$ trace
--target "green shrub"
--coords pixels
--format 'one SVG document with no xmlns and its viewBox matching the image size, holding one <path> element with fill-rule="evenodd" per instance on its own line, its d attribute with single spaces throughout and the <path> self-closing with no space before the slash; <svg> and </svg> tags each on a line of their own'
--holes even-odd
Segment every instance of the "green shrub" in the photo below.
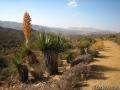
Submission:
<svg viewBox="0 0 120 90">
<path fill-rule="evenodd" d="M 91 42 L 87 39 L 81 39 L 79 42 L 79 46 L 81 53 L 81 54 L 85 54 L 85 48 L 89 49 L 87 48 L 90 46 Z"/>
<path fill-rule="evenodd" d="M 28 56 L 32 54 L 32 53 L 31 49 L 24 47 L 22 48 L 20 54 L 21 52 L 21 56 L 22 58 Z"/>
<path fill-rule="evenodd" d="M 72 52 L 68 52 L 66 58 L 68 63 L 70 63 L 72 61 L 73 57 L 73 53 Z"/>
<path fill-rule="evenodd" d="M 20 54 L 16 54 L 13 58 L 12 62 L 11 62 L 9 70 L 10 74 L 14 76 L 18 74 L 19 76 L 19 80 L 22 82 L 27 82 L 28 78 L 28 71 L 27 66 L 21 63 L 21 58 Z"/>
<path fill-rule="evenodd" d="M 16 54 L 11 61 L 9 67 L 9 73 L 12 75 L 16 75 L 18 71 L 18 67 L 21 63 L 21 56 L 18 54 Z"/>
<path fill-rule="evenodd" d="M 31 55 L 32 53 L 31 49 L 24 47 L 26 46 L 22 46 L 18 49 L 17 49 L 15 54 L 12 58 L 10 65 L 10 70 L 9 70 L 11 74 L 15 74 L 19 71 L 17 70 L 18 68 L 21 64 L 21 60 L 25 57 Z"/>
<path fill-rule="evenodd" d="M 88 48 L 90 45 L 90 41 L 86 39 L 81 39 L 79 43 L 79 47 L 82 48 Z"/>
</svg>

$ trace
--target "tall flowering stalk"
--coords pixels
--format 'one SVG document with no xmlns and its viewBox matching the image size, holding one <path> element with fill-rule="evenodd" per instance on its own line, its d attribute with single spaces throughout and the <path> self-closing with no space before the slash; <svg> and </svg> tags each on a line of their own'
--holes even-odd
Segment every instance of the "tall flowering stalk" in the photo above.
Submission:
<svg viewBox="0 0 120 90">
<path fill-rule="evenodd" d="M 30 24 L 31 20 L 30 16 L 28 12 L 26 12 L 24 13 L 23 24 L 23 32 L 25 37 L 26 43 L 25 44 L 27 48 L 28 46 L 28 44 L 31 32 L 31 22 Z"/>
</svg>

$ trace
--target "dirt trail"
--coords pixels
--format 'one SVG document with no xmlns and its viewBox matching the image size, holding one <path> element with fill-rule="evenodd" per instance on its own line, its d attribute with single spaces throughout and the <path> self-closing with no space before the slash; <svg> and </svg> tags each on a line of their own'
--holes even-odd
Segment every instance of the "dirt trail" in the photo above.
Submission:
<svg viewBox="0 0 120 90">
<path fill-rule="evenodd" d="M 91 64 L 93 68 L 93 71 L 97 73 L 94 73 L 93 77 L 87 81 L 88 85 L 88 86 L 83 89 L 86 90 L 94 90 L 93 87 L 96 86 L 103 86 L 107 87 L 105 86 L 109 87 L 107 86 L 113 87 L 117 87 L 119 86 L 120 88 L 120 46 L 119 46 L 115 43 L 111 41 L 104 41 L 105 50 L 100 52 L 100 53 L 102 56 L 98 58 L 96 58 L 96 60 L 92 63 Z"/>
</svg>

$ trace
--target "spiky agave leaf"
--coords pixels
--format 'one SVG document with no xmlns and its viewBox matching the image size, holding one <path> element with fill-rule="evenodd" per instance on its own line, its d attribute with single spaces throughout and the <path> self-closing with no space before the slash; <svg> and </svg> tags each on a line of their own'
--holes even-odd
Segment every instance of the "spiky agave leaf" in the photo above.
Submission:
<svg viewBox="0 0 120 90">
<path fill-rule="evenodd" d="M 41 32 L 42 33 L 38 33 L 36 36 L 36 44 L 39 49 L 40 47 L 40 50 L 44 51 L 42 52 L 53 51 L 57 53 L 64 51 L 64 50 L 66 46 L 66 42 L 64 38 L 60 35 L 55 34 L 51 33 Z"/>
<path fill-rule="evenodd" d="M 21 64 L 21 62 L 19 54 L 16 54 L 12 61 L 12 62 L 16 67 Z"/>
<path fill-rule="evenodd" d="M 21 59 L 20 61 L 21 56 L 19 54 L 15 54 L 15 55 L 10 63 L 9 68 L 10 69 L 8 69 L 10 74 L 12 75 L 16 75 L 17 71 L 18 73 L 18 68 L 21 63 Z"/>
</svg>

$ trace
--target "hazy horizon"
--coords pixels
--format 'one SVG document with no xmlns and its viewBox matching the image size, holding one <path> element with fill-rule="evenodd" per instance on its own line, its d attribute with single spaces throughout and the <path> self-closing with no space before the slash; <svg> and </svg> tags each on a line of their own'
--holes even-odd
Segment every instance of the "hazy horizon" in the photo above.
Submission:
<svg viewBox="0 0 120 90">
<path fill-rule="evenodd" d="M 11 21 L 18 22 L 22 23 L 23 15 L 25 11 L 27 11 L 29 12 L 32 19 L 32 24 L 34 24 L 51 27 L 67 28 L 72 27 L 88 27 L 106 30 L 111 30 L 120 31 L 120 0 L 58 0 L 38 0 L 40 1 L 27 0 L 23 1 L 19 0 L 11 0 L 13 1 L 7 0 L 1 0 L 0 3 L 0 12 L 1 10 L 0 20 L 5 21 Z"/>
</svg>

